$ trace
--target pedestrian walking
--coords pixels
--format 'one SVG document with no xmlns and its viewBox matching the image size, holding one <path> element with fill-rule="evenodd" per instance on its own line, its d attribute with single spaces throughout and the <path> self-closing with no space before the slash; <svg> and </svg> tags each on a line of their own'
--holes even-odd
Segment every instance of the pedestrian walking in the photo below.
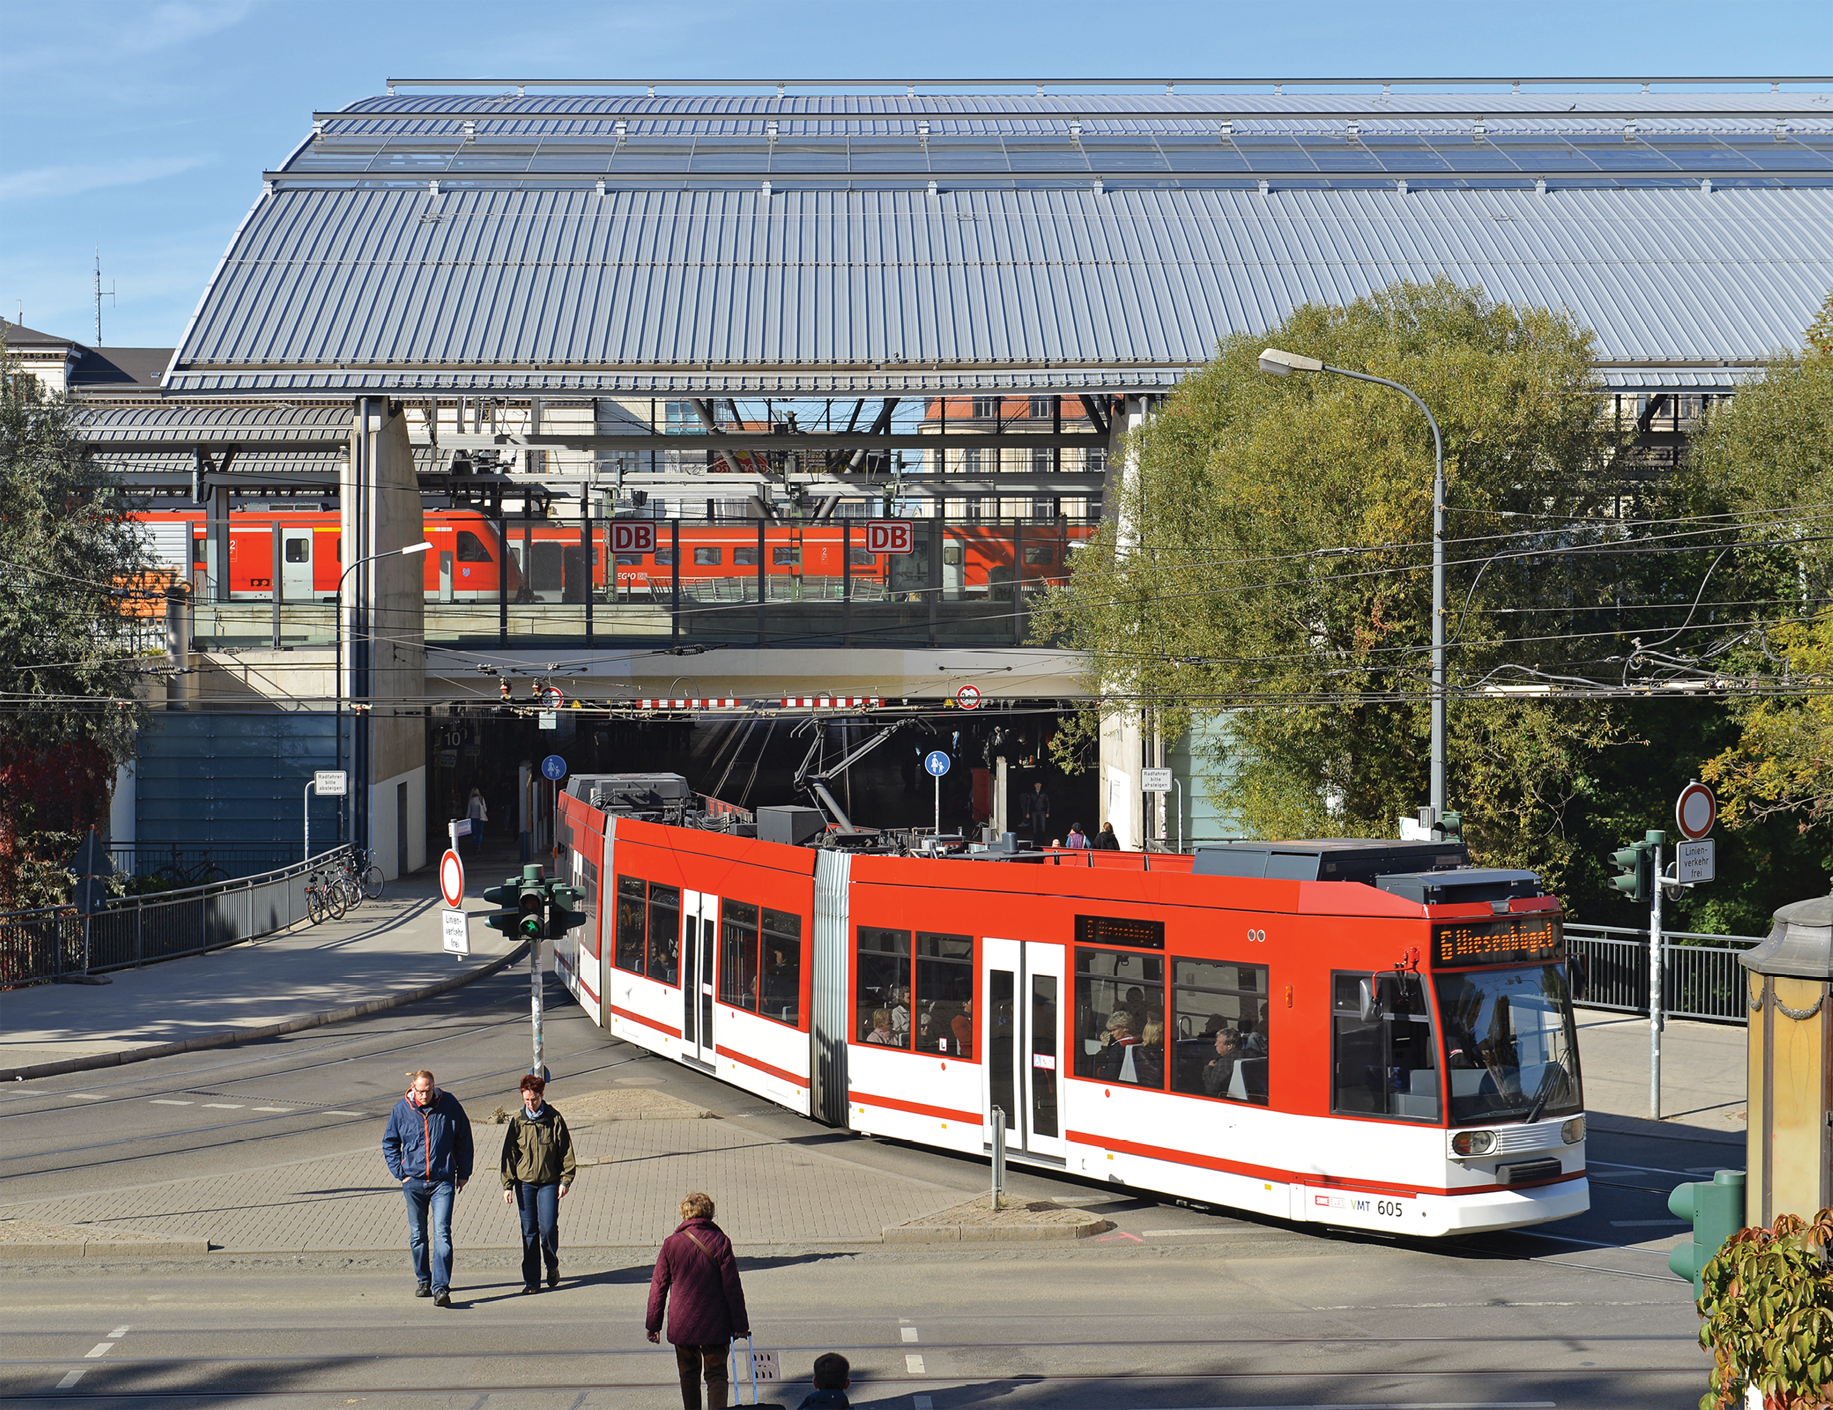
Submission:
<svg viewBox="0 0 1833 1410">
<path fill-rule="evenodd" d="M 520 1081 L 523 1109 L 508 1123 L 500 1160 L 505 1203 L 518 1206 L 522 1233 L 524 1294 L 538 1293 L 543 1262 L 549 1289 L 557 1287 L 560 1279 L 558 1256 L 558 1206 L 575 1180 L 576 1162 L 569 1131 L 560 1113 L 544 1102 L 545 1080 L 531 1073 Z"/>
<path fill-rule="evenodd" d="M 1094 850 L 1120 850 L 1119 842 L 1111 821 L 1102 823 L 1099 831 L 1094 838 L 1092 845 Z"/>
<path fill-rule="evenodd" d="M 483 832 L 488 819 L 487 805 L 479 788 L 475 786 L 471 789 L 467 805 L 467 814 L 471 824 L 471 833 L 474 839 L 474 854 L 481 851 Z"/>
<path fill-rule="evenodd" d="M 1035 781 L 1032 793 L 1021 797 L 1021 804 L 1032 839 L 1036 843 L 1041 843 L 1048 834 L 1051 803 L 1042 781 Z"/>
<path fill-rule="evenodd" d="M 813 1392 L 802 1401 L 799 1410 L 849 1410 L 850 1402 L 845 1392 L 850 1386 L 850 1364 L 847 1358 L 838 1353 L 826 1353 L 816 1358 L 813 1364 Z"/>
<path fill-rule="evenodd" d="M 704 1377 L 708 1410 L 726 1410 L 728 1390 L 727 1355 L 732 1338 L 751 1334 L 739 1273 L 729 1240 L 713 1221 L 716 1206 L 710 1196 L 696 1191 L 685 1196 L 679 1208 L 682 1222 L 663 1243 L 654 1269 L 646 1317 L 647 1340 L 659 1342 L 667 1305 L 667 1337 L 675 1349 L 684 1410 L 701 1410 L 700 1380 Z"/>
<path fill-rule="evenodd" d="M 407 1091 L 392 1111 L 381 1142 L 388 1171 L 401 1183 L 409 1214 L 410 1248 L 417 1282 L 416 1296 L 431 1296 L 436 1306 L 450 1307 L 449 1287 L 452 1264 L 451 1219 L 454 1196 L 466 1186 L 472 1172 L 474 1150 L 469 1121 L 459 1101 L 451 1094 L 438 1088 L 433 1072 L 424 1069 L 414 1073 Z"/>
</svg>

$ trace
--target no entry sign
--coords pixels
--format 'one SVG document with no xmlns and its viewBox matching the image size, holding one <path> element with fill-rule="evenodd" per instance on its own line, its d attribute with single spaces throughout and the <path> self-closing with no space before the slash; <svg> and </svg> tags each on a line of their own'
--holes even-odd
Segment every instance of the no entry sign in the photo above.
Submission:
<svg viewBox="0 0 1833 1410">
<path fill-rule="evenodd" d="M 1711 831 L 1716 819 L 1716 798 L 1710 787 L 1694 780 L 1683 789 L 1677 800 L 1676 809 L 1676 821 L 1678 829 L 1688 840 L 1695 841 L 1705 838 Z"/>
<path fill-rule="evenodd" d="M 908 520 L 874 520 L 866 522 L 866 550 L 874 554 L 912 554 L 915 548 L 914 523 Z"/>
<path fill-rule="evenodd" d="M 977 686 L 969 684 L 961 686 L 957 693 L 956 699 L 960 707 L 964 709 L 975 709 L 980 702 L 982 694 Z"/>
<path fill-rule="evenodd" d="M 656 525 L 649 521 L 630 521 L 616 520 L 611 525 L 611 549 L 614 554 L 642 554 L 654 552 L 656 547 Z"/>
<path fill-rule="evenodd" d="M 449 909 L 462 909 L 465 886 L 465 877 L 461 859 L 454 850 L 448 849 L 443 854 L 440 864 L 439 875 L 442 898 Z"/>
</svg>

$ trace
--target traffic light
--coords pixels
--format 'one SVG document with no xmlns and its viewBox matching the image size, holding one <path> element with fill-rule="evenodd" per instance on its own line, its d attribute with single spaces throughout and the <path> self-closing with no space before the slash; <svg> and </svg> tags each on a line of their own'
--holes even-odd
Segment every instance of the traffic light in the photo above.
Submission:
<svg viewBox="0 0 1833 1410">
<path fill-rule="evenodd" d="M 1667 1203 L 1673 1215 L 1693 1223 L 1693 1241 L 1679 1245 L 1669 1254 L 1670 1271 L 1693 1282 L 1696 1302 L 1703 1293 L 1702 1273 L 1708 1262 L 1745 1223 L 1745 1172 L 1720 1169 L 1710 1182 L 1683 1183 L 1672 1190 Z"/>
<path fill-rule="evenodd" d="M 1636 903 L 1645 904 L 1651 900 L 1653 881 L 1653 845 L 1645 840 L 1613 851 L 1612 861 L 1620 873 L 1611 878 L 1611 885 Z"/>
<path fill-rule="evenodd" d="M 587 914 L 577 908 L 583 894 L 582 889 L 555 881 L 549 885 L 550 906 L 548 912 L 547 938 L 560 939 L 568 929 L 584 925 L 588 918 Z"/>
<path fill-rule="evenodd" d="M 1457 811 L 1447 811 L 1440 815 L 1439 828 L 1444 841 L 1455 843 L 1462 843 L 1462 817 Z"/>
<path fill-rule="evenodd" d="M 514 934 L 519 910 L 519 903 L 522 886 L 522 877 L 507 877 L 502 886 L 487 889 L 484 893 L 485 900 L 502 908 L 487 917 L 487 925 L 506 934 Z"/>
<path fill-rule="evenodd" d="M 520 940 L 533 941 L 544 938 L 547 932 L 548 887 L 539 864 L 526 865 L 521 876 L 507 878 L 503 886 L 486 890 L 484 898 L 504 908 L 487 917 L 488 925 Z"/>
</svg>

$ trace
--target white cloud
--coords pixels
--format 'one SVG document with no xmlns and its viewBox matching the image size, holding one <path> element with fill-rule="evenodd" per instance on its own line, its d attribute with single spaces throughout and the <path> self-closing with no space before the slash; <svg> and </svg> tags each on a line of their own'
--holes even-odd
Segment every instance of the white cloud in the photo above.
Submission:
<svg viewBox="0 0 1833 1410">
<path fill-rule="evenodd" d="M 200 156 L 145 158 L 98 165 L 63 165 L 38 168 L 0 176 L 0 201 L 34 198 L 61 197 L 96 189 L 137 184 L 166 177 L 206 164 L 208 159 Z"/>
<path fill-rule="evenodd" d="M 122 47 L 144 51 L 185 45 L 239 24 L 255 7 L 254 0 L 172 0 L 153 9 L 146 25 L 121 32 Z"/>
</svg>

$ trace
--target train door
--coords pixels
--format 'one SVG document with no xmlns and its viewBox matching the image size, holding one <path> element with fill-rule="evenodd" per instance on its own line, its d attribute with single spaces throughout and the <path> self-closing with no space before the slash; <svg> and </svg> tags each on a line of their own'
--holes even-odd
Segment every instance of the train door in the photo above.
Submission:
<svg viewBox="0 0 1833 1410">
<path fill-rule="evenodd" d="M 287 603 L 310 602 L 313 592 L 313 567 L 312 563 L 313 531 L 308 527 L 283 527 L 282 532 L 282 592 Z"/>
<path fill-rule="evenodd" d="M 984 1075 L 983 1114 L 987 1141 L 991 1140 L 993 1108 L 1005 1112 L 1008 1150 L 1054 1159 L 1067 1157 L 1059 1104 L 1061 1087 L 1060 1058 L 1065 967 L 1063 946 L 989 938 L 982 945 L 981 1051 Z"/>
<path fill-rule="evenodd" d="M 682 1032 L 685 1055 L 711 1066 L 714 1061 L 714 958 L 717 948 L 718 897 L 684 889 L 682 896 L 681 992 L 683 1001 Z"/>
<path fill-rule="evenodd" d="M 438 557 L 438 600 L 443 603 L 451 603 L 454 599 L 454 553 L 450 550 L 441 550 Z"/>
</svg>

